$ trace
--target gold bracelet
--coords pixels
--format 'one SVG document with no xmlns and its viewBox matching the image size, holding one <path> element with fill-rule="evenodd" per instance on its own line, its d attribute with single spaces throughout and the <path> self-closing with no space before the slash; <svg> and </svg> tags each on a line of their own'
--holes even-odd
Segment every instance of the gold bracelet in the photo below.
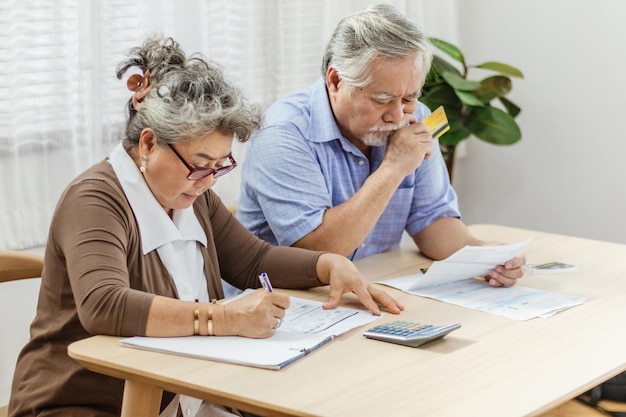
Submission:
<svg viewBox="0 0 626 417">
<path fill-rule="evenodd" d="M 194 335 L 199 335 L 199 302 L 196 298 L 195 302 L 194 313 Z"/>
<path fill-rule="evenodd" d="M 216 300 L 214 299 L 210 301 L 212 302 L 211 303 L 208 308 L 207 328 L 207 332 L 208 336 L 214 336 L 213 329 L 213 320 L 212 322 L 213 316 L 213 304 L 216 304 Z"/>
</svg>

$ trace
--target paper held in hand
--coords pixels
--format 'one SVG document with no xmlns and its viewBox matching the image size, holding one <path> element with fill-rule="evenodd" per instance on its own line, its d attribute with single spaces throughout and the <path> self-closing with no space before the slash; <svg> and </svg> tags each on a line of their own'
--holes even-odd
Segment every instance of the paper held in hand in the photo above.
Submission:
<svg viewBox="0 0 626 417">
<path fill-rule="evenodd" d="M 459 250 L 443 261 L 434 261 L 423 276 L 419 279 L 411 286 L 411 290 L 421 288 L 483 275 L 488 273 L 494 269 L 497 265 L 501 265 L 519 255 L 532 239 L 532 238 L 513 244 L 489 246 L 466 246 Z"/>
</svg>

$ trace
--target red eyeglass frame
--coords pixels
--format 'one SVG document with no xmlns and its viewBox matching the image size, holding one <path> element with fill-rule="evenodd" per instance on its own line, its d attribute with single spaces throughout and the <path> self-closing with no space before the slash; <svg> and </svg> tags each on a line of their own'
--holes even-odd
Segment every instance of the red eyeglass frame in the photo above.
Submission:
<svg viewBox="0 0 626 417">
<path fill-rule="evenodd" d="M 187 175 L 187 179 L 193 181 L 201 179 L 211 175 L 215 178 L 221 177 L 234 169 L 238 165 L 231 153 L 228 157 L 232 165 L 227 165 L 216 169 L 207 167 L 194 167 L 189 164 L 176 150 L 172 145 L 168 143 L 168 146 L 186 167 L 189 171 L 189 174 Z"/>
</svg>

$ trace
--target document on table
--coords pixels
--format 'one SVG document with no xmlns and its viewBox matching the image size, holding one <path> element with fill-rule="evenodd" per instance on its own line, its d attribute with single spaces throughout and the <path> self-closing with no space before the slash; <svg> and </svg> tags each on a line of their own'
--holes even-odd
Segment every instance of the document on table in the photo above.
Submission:
<svg viewBox="0 0 626 417">
<path fill-rule="evenodd" d="M 478 247 L 465 247 L 443 261 L 435 261 L 425 274 L 410 275 L 378 282 L 415 295 L 425 296 L 437 300 L 519 320 L 525 320 L 537 317 L 547 318 L 565 309 L 581 304 L 588 299 L 584 297 L 573 296 L 523 287 L 519 284 L 508 288 L 493 288 L 484 280 L 474 277 L 486 274 L 496 266 L 516 256 L 531 240 L 527 240 L 513 245 Z"/>
<path fill-rule="evenodd" d="M 125 346 L 243 365 L 277 370 L 302 357 L 328 342 L 334 337 L 356 327 L 370 323 L 381 317 L 373 315 L 369 311 L 343 307 L 340 306 L 331 310 L 323 310 L 321 302 L 294 297 L 291 297 L 291 302 L 281 325 L 272 337 L 263 339 L 255 339 L 233 336 L 217 336 L 213 337 L 197 336 L 164 338 L 146 337 L 134 337 L 121 340 L 120 345 Z"/>
</svg>

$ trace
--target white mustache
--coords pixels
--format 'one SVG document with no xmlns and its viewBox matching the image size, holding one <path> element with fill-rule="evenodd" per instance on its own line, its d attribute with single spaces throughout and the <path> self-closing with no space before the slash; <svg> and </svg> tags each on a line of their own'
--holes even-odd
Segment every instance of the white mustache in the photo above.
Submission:
<svg viewBox="0 0 626 417">
<path fill-rule="evenodd" d="M 407 125 L 405 124 L 407 123 L 397 123 L 393 124 L 389 123 L 391 124 L 386 124 L 382 126 L 372 128 L 368 131 L 373 133 L 378 132 L 386 132 L 395 131 Z"/>
</svg>

